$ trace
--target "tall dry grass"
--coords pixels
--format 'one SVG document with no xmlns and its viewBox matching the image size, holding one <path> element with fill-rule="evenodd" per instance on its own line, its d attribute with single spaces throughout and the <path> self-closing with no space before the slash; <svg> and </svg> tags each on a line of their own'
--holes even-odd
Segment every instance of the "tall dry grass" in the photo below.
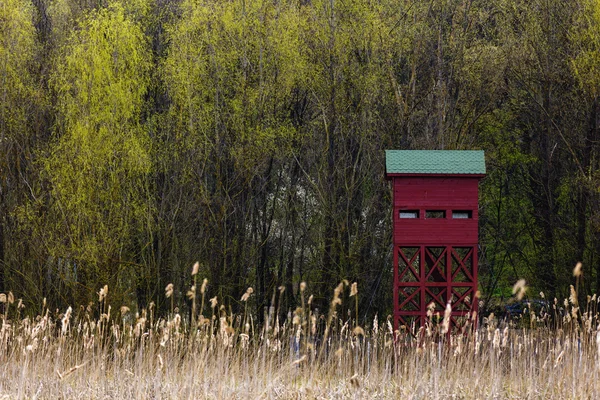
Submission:
<svg viewBox="0 0 600 400">
<path fill-rule="evenodd" d="M 349 299 L 351 314 L 355 314 L 357 287 L 343 282 L 335 289 L 329 313 L 321 317 L 314 314 L 305 283 L 300 286 L 301 306 L 284 321 L 278 319 L 279 311 L 271 307 L 263 327 L 255 325 L 255 317 L 247 313 L 232 315 L 213 298 L 204 301 L 206 282 L 202 283 L 197 314 L 190 318 L 180 315 L 175 308 L 168 318 L 155 318 L 153 306 L 135 316 L 126 306 L 116 310 L 111 306 L 109 288 L 105 287 L 99 292 L 98 317 L 89 306 L 54 313 L 44 304 L 41 314 L 33 318 L 23 316 L 22 306 L 11 294 L 0 296 L 4 309 L 0 317 L 0 398 L 94 399 L 99 398 L 173 399 L 202 398 L 226 399 L 243 398 L 469 398 L 600 398 L 600 338 L 597 299 L 588 297 L 585 306 L 580 306 L 575 297 L 560 304 L 556 302 L 537 314 L 532 312 L 514 322 L 501 321 L 492 315 L 484 318 L 476 331 L 469 324 L 444 334 L 443 316 L 432 316 L 426 328 L 407 327 L 394 334 L 390 320 L 374 320 L 367 326 L 359 326 L 355 319 L 342 319 L 337 313 L 343 298 Z M 252 298 L 250 288 L 242 297 L 243 302 Z M 166 288 L 168 298 L 174 293 L 172 285 Z"/>
</svg>

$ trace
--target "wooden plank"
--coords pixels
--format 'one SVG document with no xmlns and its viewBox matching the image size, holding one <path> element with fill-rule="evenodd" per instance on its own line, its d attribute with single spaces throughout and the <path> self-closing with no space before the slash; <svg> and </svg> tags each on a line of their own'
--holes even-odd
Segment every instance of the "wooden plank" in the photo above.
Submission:
<svg viewBox="0 0 600 400">
<path fill-rule="evenodd" d="M 476 244 L 478 240 L 478 221 L 474 219 L 465 220 L 433 219 L 428 220 L 412 219 L 401 220 L 399 219 L 394 222 L 393 228 L 394 244 L 401 244 L 412 243 L 416 245 L 428 244 L 435 245 L 447 245 L 454 244 L 459 245 L 472 244 Z"/>
<path fill-rule="evenodd" d="M 453 207 L 462 206 L 468 209 L 477 208 L 478 200 L 478 179 L 472 178 L 459 179 L 445 178 L 396 178 L 394 181 L 394 207 L 401 207 L 419 206 L 426 207 L 444 206 Z"/>
</svg>

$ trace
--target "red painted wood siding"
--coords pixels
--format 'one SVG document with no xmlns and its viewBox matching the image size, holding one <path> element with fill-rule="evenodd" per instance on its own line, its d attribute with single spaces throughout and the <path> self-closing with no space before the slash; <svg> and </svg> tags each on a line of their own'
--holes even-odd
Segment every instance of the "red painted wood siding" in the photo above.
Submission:
<svg viewBox="0 0 600 400">
<path fill-rule="evenodd" d="M 396 177 L 394 180 L 394 207 L 401 207 L 421 206 L 426 207 L 439 207 L 436 209 L 442 209 L 449 207 L 456 209 L 462 208 L 472 210 L 477 210 L 478 200 L 478 178 L 472 178 L 408 177 Z"/>
<path fill-rule="evenodd" d="M 476 245 L 478 241 L 478 186 L 479 178 L 473 177 L 458 178 L 430 177 L 397 177 L 393 178 L 394 186 L 394 213 L 393 217 L 394 227 L 394 243 L 404 245 Z M 398 218 L 400 210 L 419 210 L 419 219 Z M 452 211 L 471 211 L 471 219 L 452 219 Z M 445 218 L 426 219 L 426 212 L 428 211 L 442 210 L 446 213 Z"/>
</svg>

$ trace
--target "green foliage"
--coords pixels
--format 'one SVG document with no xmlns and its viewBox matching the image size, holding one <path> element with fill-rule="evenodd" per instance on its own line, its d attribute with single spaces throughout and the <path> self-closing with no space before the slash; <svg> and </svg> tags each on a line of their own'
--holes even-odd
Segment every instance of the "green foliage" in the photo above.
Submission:
<svg viewBox="0 0 600 400">
<path fill-rule="evenodd" d="M 599 96 L 600 84 L 600 3 L 596 0 L 584 0 L 577 11 L 575 23 L 572 28 L 571 35 L 574 44 L 577 50 L 576 56 L 572 61 L 572 65 L 575 76 L 582 90 L 594 97 Z"/>
<path fill-rule="evenodd" d="M 173 112 L 180 128 L 180 135 L 187 145 L 207 155 L 222 141 L 226 143 L 231 160 L 239 167 L 251 171 L 264 161 L 263 154 L 276 154 L 285 150 L 286 143 L 294 137 L 294 129 L 287 119 L 285 106 L 295 86 L 307 73 L 299 31 L 302 23 L 291 3 L 271 4 L 228 2 L 191 2 L 182 3 L 183 14 L 180 20 L 169 28 L 171 47 L 164 63 L 165 81 L 173 102 Z"/>
<path fill-rule="evenodd" d="M 535 158 L 523 152 L 519 141 L 523 132 L 510 127 L 512 116 L 506 112 L 497 111 L 480 119 L 477 129 L 485 148 L 491 149 L 486 152 L 486 162 L 489 173 L 482 184 L 480 201 L 481 209 L 481 285 L 486 303 L 490 303 L 492 296 L 502 299 L 510 297 L 512 284 L 525 275 L 532 284 L 537 284 L 543 291 L 545 283 L 538 281 L 532 271 L 540 250 L 534 244 L 541 234 L 534 221 L 534 206 L 531 200 L 531 189 L 527 172 L 529 167 L 535 163 Z"/>
<path fill-rule="evenodd" d="M 503 297 L 519 277 L 550 295 L 568 289 L 570 267 L 578 260 L 584 260 L 584 290 L 600 288 L 600 154 L 600 69 L 600 8 L 596 0 L 578 2 L 506 0 L 440 1 L 246 1 L 184 0 L 180 2 L 51 0 L 33 2 L 5 0 L 0 5 L 0 257 L 0 284 L 35 297 L 57 294 L 63 302 L 85 302 L 107 282 L 115 299 L 143 307 L 168 284 L 189 285 L 189 266 L 198 259 L 221 301 L 241 308 L 237 294 L 254 285 L 257 310 L 268 304 L 273 292 L 283 285 L 280 309 L 296 308 L 300 281 L 314 282 L 315 305 L 324 308 L 331 283 L 346 279 L 359 281 L 369 294 L 360 300 L 367 314 L 391 310 L 390 185 L 383 180 L 384 149 L 485 149 L 489 172 L 481 187 L 481 288 L 485 296 Z M 173 302 L 185 308 L 184 293 L 173 293 Z"/>
<path fill-rule="evenodd" d="M 36 34 L 33 22 L 35 10 L 28 1 L 7 0 L 0 2 L 0 290 L 9 285 L 21 290 L 25 289 L 27 279 L 22 279 L 20 269 L 27 264 L 28 243 L 22 239 L 21 232 L 27 238 L 27 231 L 20 231 L 15 214 L 19 208 L 31 198 L 31 186 L 35 184 L 35 174 L 31 169 L 35 147 L 39 145 L 36 129 L 38 112 L 44 103 L 44 96 L 37 83 L 39 66 L 36 61 L 40 48 L 36 39 Z"/>
<path fill-rule="evenodd" d="M 29 132 L 27 125 L 27 113 L 36 95 L 33 85 L 33 78 L 30 73 L 37 48 L 33 23 L 33 10 L 31 4 L 25 1 L 15 0 L 5 0 L 0 7 L 0 53 L 0 144 L 7 155 L 10 147 L 22 142 Z M 4 163 L 9 160 L 3 158 L 0 162 L 0 169 L 13 168 L 14 165 Z"/>
<path fill-rule="evenodd" d="M 213 281 L 217 285 L 226 275 L 245 276 L 252 262 L 243 252 L 257 253 L 256 243 L 246 248 L 243 234 L 244 226 L 249 220 L 248 202 L 258 197 L 257 203 L 266 204 L 264 188 L 251 184 L 261 177 L 276 172 L 271 169 L 272 162 L 290 157 L 292 143 L 300 138 L 290 116 L 290 104 L 295 91 L 309 72 L 301 36 L 304 20 L 295 1 L 281 3 L 189 1 L 181 4 L 182 16 L 167 27 L 170 46 L 163 63 L 163 78 L 172 103 L 167 118 L 176 128 L 167 132 L 169 153 L 176 156 L 164 166 L 169 174 L 175 174 L 180 185 L 185 186 L 189 194 L 183 206 L 184 215 L 195 221 L 206 244 L 200 249 L 191 244 L 190 255 L 207 252 Z M 196 204 L 202 204 L 204 208 L 199 213 Z M 224 287 L 236 286 L 231 282 Z"/>
<path fill-rule="evenodd" d="M 79 24 L 79 29 L 73 32 L 59 55 L 51 82 L 58 100 L 56 104 L 57 116 L 55 139 L 44 163 L 44 172 L 52 185 L 51 224 L 46 228 L 45 239 L 51 256 L 90 276 L 88 284 L 92 287 L 117 277 L 120 261 L 140 251 L 136 246 L 142 245 L 135 237 L 151 223 L 147 177 L 151 169 L 149 154 L 151 143 L 140 121 L 149 75 L 149 51 L 147 41 L 139 25 L 127 18 L 120 3 L 112 3 L 109 7 L 88 13 Z"/>
</svg>

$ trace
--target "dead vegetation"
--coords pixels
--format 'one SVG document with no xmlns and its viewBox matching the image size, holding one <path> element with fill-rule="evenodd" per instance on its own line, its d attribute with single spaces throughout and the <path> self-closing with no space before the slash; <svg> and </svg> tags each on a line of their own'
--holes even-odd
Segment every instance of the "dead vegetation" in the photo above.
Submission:
<svg viewBox="0 0 600 400">
<path fill-rule="evenodd" d="M 205 282 L 193 300 L 200 299 L 196 318 L 181 315 L 175 310 L 166 318 L 155 318 L 153 306 L 134 315 L 127 307 L 121 307 L 115 315 L 106 285 L 99 293 L 100 315 L 95 317 L 90 307 L 51 313 L 44 303 L 43 312 L 34 318 L 23 316 L 22 304 L 9 293 L 0 297 L 5 308 L 0 321 L 0 398 L 224 398 L 562 398 L 597 398 L 600 393 L 600 336 L 596 296 L 588 297 L 586 305 L 580 307 L 575 296 L 563 303 L 555 302 L 537 314 L 530 311 L 512 322 L 503 321 L 491 315 L 484 318 L 476 331 L 469 322 L 445 335 L 444 316 L 433 313 L 426 328 L 404 327 L 394 334 L 390 319 L 374 319 L 369 326 L 358 326 L 354 319 L 341 319 L 337 312 L 344 294 L 352 295 L 349 308 L 354 312 L 353 296 L 359 295 L 357 286 L 342 282 L 335 290 L 329 314 L 321 317 L 313 313 L 310 298 L 305 299 L 306 284 L 300 285 L 302 305 L 282 322 L 272 308 L 263 327 L 257 327 L 254 316 L 246 314 L 232 315 L 213 298 L 204 302 Z M 247 302 L 252 295 L 251 287 L 241 298 Z M 165 290 L 168 297 L 174 288 L 170 286 Z"/>
</svg>

